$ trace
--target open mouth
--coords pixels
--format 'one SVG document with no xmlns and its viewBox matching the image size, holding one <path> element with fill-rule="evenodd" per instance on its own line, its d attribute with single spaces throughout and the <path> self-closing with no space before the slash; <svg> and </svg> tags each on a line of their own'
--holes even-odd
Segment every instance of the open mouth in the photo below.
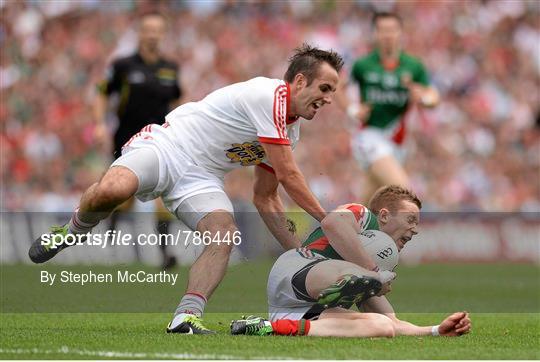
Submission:
<svg viewBox="0 0 540 362">
<path fill-rule="evenodd" d="M 399 239 L 398 238 L 397 246 L 399 251 L 403 248 L 408 241 L 410 241 L 411 237 L 407 237 L 405 236 Z"/>
<path fill-rule="evenodd" d="M 313 110 L 317 110 L 323 106 L 323 105 L 322 101 L 316 101 L 318 102 L 314 102 L 310 105 L 315 109 Z"/>
</svg>

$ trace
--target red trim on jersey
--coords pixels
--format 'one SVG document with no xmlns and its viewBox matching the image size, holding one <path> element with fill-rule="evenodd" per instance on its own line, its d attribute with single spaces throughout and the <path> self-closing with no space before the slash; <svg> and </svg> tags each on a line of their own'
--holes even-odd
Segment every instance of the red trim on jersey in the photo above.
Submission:
<svg viewBox="0 0 540 362">
<path fill-rule="evenodd" d="M 309 250 L 315 249 L 313 250 L 318 250 L 322 251 L 326 249 L 329 245 L 329 241 L 327 237 L 326 236 L 322 236 L 322 237 L 318 239 L 305 247 Z"/>
<path fill-rule="evenodd" d="M 267 164 L 263 163 L 256 164 L 258 165 L 256 166 L 260 167 L 265 170 L 271 173 L 275 174 L 275 172 L 273 168 Z"/>
<path fill-rule="evenodd" d="M 290 145 L 290 143 L 289 139 L 285 138 L 278 138 L 262 137 L 258 137 L 258 138 L 261 143 L 276 144 L 286 145 Z"/>
<path fill-rule="evenodd" d="M 289 125 L 295 122 L 299 119 L 299 116 L 291 116 L 289 115 L 290 109 L 290 99 L 291 97 L 290 86 L 288 82 L 286 82 L 287 91 L 286 100 L 286 105 L 287 115 L 286 124 Z"/>
<path fill-rule="evenodd" d="M 286 85 L 280 84 L 275 90 L 274 94 L 273 115 L 273 119 L 277 130 L 278 138 L 287 138 L 286 126 L 287 108 L 287 97 L 288 89 Z"/>
<path fill-rule="evenodd" d="M 362 219 L 365 213 L 365 208 L 363 205 L 359 204 L 349 204 L 345 205 L 348 210 L 352 211 L 355 217 L 356 221 L 358 221 Z"/>
</svg>

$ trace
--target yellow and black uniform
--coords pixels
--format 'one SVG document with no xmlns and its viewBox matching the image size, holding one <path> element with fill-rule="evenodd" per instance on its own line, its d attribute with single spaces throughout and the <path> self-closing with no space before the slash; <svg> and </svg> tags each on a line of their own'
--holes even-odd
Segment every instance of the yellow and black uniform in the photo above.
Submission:
<svg viewBox="0 0 540 362">
<path fill-rule="evenodd" d="M 119 103 L 116 111 L 119 122 L 119 126 L 114 136 L 114 153 L 115 159 L 121 155 L 121 148 L 129 139 L 146 125 L 154 123 L 161 124 L 169 110 L 169 104 L 180 97 L 182 92 L 178 83 L 178 66 L 174 63 L 161 58 L 157 62 L 150 64 L 145 63 L 140 54 L 137 53 L 131 56 L 115 60 L 108 71 L 107 79 L 100 83 L 98 87 L 99 91 L 108 96 L 114 93 L 119 93 Z"/>
</svg>

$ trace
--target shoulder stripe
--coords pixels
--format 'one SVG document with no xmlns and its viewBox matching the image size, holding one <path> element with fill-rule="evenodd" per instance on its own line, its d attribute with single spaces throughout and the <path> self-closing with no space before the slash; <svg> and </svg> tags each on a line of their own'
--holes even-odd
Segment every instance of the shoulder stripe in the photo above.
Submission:
<svg viewBox="0 0 540 362">
<path fill-rule="evenodd" d="M 287 101 L 287 89 L 286 85 L 279 85 L 276 89 L 274 95 L 273 114 L 273 118 L 278 134 L 278 138 L 287 138 L 286 127 Z"/>
</svg>

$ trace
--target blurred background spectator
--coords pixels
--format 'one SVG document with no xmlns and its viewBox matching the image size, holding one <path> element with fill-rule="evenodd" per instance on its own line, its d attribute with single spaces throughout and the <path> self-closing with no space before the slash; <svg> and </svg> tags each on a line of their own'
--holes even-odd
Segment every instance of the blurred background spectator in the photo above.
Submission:
<svg viewBox="0 0 540 362">
<path fill-rule="evenodd" d="M 197 101 L 216 88 L 260 75 L 281 78 L 286 67 L 286 60 L 293 48 L 307 41 L 325 48 L 333 48 L 343 54 L 349 66 L 354 58 L 370 50 L 370 21 L 373 10 L 394 10 L 403 17 L 406 48 L 410 53 L 421 56 L 443 98 L 439 108 L 411 117 L 406 168 L 428 211 L 540 211 L 540 3 L 536 1 L 343 1 L 275 1 L 255 2 L 233 1 L 124 1 L 92 0 L 66 1 L 2 1 L 1 5 L 0 39 L 2 52 L 0 59 L 2 211 L 70 211 L 77 205 L 81 191 L 97 179 L 111 162 L 110 156 L 95 143 L 91 107 L 98 83 L 111 59 L 132 52 L 137 44 L 135 19 L 142 11 L 157 10 L 167 15 L 170 23 L 169 36 L 164 43 L 164 53 L 182 66 L 182 81 L 186 86 L 185 101 Z M 351 157 L 348 128 L 353 126 L 335 106 L 322 109 L 316 120 L 305 123 L 295 156 L 313 190 L 327 209 L 359 198 L 364 176 Z M 227 176 L 230 197 L 243 205 L 251 199 L 251 170 L 244 169 Z M 112 129 L 116 125 L 111 114 L 108 124 Z"/>
</svg>

